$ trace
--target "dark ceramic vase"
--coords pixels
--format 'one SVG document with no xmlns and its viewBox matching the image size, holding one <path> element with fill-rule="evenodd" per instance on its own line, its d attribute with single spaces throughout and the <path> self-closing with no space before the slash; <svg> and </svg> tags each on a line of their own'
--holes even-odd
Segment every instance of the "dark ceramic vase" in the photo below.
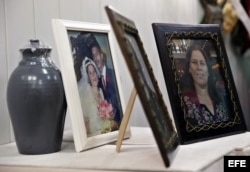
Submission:
<svg viewBox="0 0 250 172">
<path fill-rule="evenodd" d="M 66 111 L 66 102 L 62 80 L 60 71 L 56 67 L 50 58 L 51 47 L 38 40 L 31 40 L 27 46 L 20 50 L 22 54 L 22 59 L 17 67 L 10 76 L 7 89 L 7 103 L 14 132 L 16 143 L 19 153 L 24 154 L 45 154 L 59 151 L 61 148 Z"/>
</svg>

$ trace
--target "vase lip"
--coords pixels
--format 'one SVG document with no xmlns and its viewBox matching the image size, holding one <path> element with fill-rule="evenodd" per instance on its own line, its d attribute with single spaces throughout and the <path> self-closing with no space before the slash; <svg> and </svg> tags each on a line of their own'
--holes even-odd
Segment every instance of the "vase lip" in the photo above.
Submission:
<svg viewBox="0 0 250 172">
<path fill-rule="evenodd" d="M 26 45 L 22 48 L 21 47 L 20 51 L 23 52 L 26 50 L 31 50 L 29 51 L 35 52 L 37 50 L 43 50 L 47 51 L 46 50 L 50 51 L 52 48 L 47 44 L 45 42 L 38 39 L 30 39 Z"/>
</svg>

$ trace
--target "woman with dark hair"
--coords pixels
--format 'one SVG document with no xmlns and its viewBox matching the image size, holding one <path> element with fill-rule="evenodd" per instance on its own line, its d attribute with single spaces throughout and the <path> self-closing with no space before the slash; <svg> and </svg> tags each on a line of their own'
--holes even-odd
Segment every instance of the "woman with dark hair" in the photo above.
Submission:
<svg viewBox="0 0 250 172">
<path fill-rule="evenodd" d="M 101 126 L 102 120 L 98 113 L 98 104 L 104 99 L 102 91 L 98 86 L 99 79 L 100 75 L 96 66 L 92 60 L 87 57 L 86 56 L 82 63 L 81 70 L 81 78 L 78 82 L 78 87 L 84 118 L 85 126 L 87 131 L 87 135 L 89 136 L 93 136 L 99 134 L 101 134 Z"/>
<path fill-rule="evenodd" d="M 217 90 L 212 75 L 213 73 L 211 67 L 208 63 L 208 58 L 206 54 L 200 46 L 196 45 L 189 46 L 186 56 L 185 71 L 184 73 L 182 87 L 182 93 L 183 99 L 185 103 L 187 111 L 187 114 L 185 118 L 190 124 L 194 126 L 201 125 L 208 125 L 220 122 L 224 122 L 229 120 L 229 116 L 225 105 L 222 97 Z"/>
<path fill-rule="evenodd" d="M 112 119 L 107 118 L 106 122 L 107 121 L 105 125 L 103 125 L 104 122 L 106 117 L 112 117 L 113 113 L 113 109 L 111 104 L 109 103 L 103 104 L 105 101 L 104 95 L 101 88 L 99 83 L 100 79 L 100 73 L 96 65 L 92 60 L 87 57 L 86 56 L 82 63 L 81 70 L 81 78 L 78 82 L 78 87 L 81 103 L 83 113 L 84 117 L 85 126 L 87 131 L 87 136 L 92 136 L 108 132 L 112 130 L 111 122 L 112 123 L 116 122 Z M 101 106 L 101 105 L 105 105 L 106 106 Z"/>
</svg>

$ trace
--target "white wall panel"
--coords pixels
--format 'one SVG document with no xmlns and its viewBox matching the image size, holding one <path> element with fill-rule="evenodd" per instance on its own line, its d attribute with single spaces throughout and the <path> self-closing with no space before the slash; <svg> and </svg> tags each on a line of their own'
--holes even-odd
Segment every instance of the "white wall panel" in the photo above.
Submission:
<svg viewBox="0 0 250 172">
<path fill-rule="evenodd" d="M 96 0 L 82 0 L 82 21 L 87 22 L 99 23 L 101 19 L 100 2 L 102 1 Z"/>
<path fill-rule="evenodd" d="M 59 0 L 52 0 L 54 1 L 49 0 L 45 0 L 39 1 L 41 0 L 35 0 L 34 3 L 34 9 L 35 15 L 34 13 L 35 21 L 35 26 L 36 38 L 37 38 L 45 42 L 52 47 L 52 51 L 51 56 L 52 58 L 55 62 L 58 67 L 59 67 L 58 56 L 56 51 L 56 47 L 54 39 L 54 37 L 52 29 L 52 25 L 51 20 L 54 18 L 59 18 L 60 10 L 59 8 L 60 6 Z"/>
<path fill-rule="evenodd" d="M 8 69 L 10 74 L 17 65 L 21 58 L 21 55 L 19 51 L 20 48 L 24 47 L 29 39 L 34 37 L 35 35 L 33 5 L 33 0 L 23 0 L 19 1 L 13 0 L 5 0 L 6 7 L 5 12 L 6 10 L 6 31 L 7 43 L 6 41 L 7 47 L 7 54 L 9 69 Z"/>
<path fill-rule="evenodd" d="M 83 13 L 82 6 L 83 0 L 60 0 L 60 18 L 63 19 L 68 20 L 81 21 L 82 19 L 82 11 Z"/>
<path fill-rule="evenodd" d="M 8 73 L 9 77 L 10 75 L 17 66 L 22 57 L 19 51 L 19 49 L 24 47 L 26 45 L 29 38 L 34 37 L 34 20 L 33 15 L 34 17 L 33 10 L 33 0 L 24 0 L 20 1 L 12 0 L 4 0 L 5 4 L 4 9 L 5 7 L 6 25 L 6 49 L 7 47 L 6 55 L 6 59 L 8 63 Z M 13 130 L 10 134 L 11 140 L 13 140 L 14 139 Z M 19 8 L 22 7 L 24 8 Z"/>
<path fill-rule="evenodd" d="M 7 48 L 5 43 L 6 39 L 5 20 L 6 22 L 4 4 L 5 4 L 3 0 L 1 0 L 0 3 L 0 84 L 1 82 L 0 87 L 0 144 L 2 144 L 10 142 L 10 121 L 8 112 L 7 108 L 6 99 L 6 93 L 8 73 L 6 53 L 6 48 Z"/>
</svg>

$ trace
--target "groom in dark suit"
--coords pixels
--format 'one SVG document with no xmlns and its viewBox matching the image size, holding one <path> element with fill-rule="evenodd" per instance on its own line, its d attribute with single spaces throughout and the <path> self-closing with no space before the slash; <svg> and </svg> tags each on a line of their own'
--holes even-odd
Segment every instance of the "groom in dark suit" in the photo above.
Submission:
<svg viewBox="0 0 250 172">
<path fill-rule="evenodd" d="M 98 43 L 97 42 L 91 46 L 92 58 L 100 72 L 101 76 L 100 88 L 101 87 L 102 88 L 105 100 L 112 104 L 114 111 L 114 120 L 112 124 L 111 123 L 113 131 L 114 130 L 118 129 L 119 126 L 121 121 L 122 116 L 121 118 L 122 113 L 121 106 L 119 99 L 118 89 L 116 83 L 114 70 L 109 68 L 108 67 L 106 64 L 106 55 L 102 50 Z"/>
</svg>

